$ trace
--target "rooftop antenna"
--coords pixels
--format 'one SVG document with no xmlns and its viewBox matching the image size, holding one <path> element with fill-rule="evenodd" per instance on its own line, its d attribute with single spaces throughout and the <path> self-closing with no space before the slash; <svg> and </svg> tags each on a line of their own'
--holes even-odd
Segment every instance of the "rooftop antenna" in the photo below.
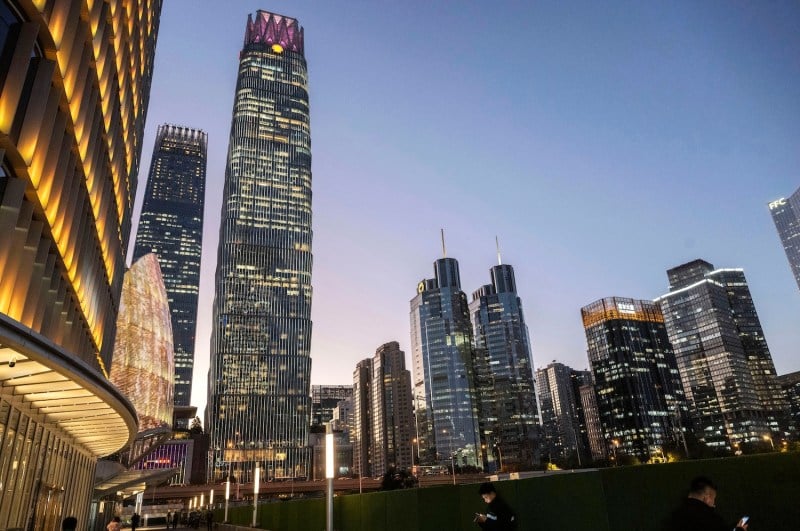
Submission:
<svg viewBox="0 0 800 531">
<path fill-rule="evenodd" d="M 446 249 L 444 235 L 444 230 L 445 229 L 441 228 L 441 236 L 442 246 L 443 258 L 446 258 Z"/>
<path fill-rule="evenodd" d="M 498 265 L 502 265 L 500 248 L 499 244 L 499 240 L 497 236 L 495 237 L 496 241 L 496 246 L 498 262 Z"/>
</svg>

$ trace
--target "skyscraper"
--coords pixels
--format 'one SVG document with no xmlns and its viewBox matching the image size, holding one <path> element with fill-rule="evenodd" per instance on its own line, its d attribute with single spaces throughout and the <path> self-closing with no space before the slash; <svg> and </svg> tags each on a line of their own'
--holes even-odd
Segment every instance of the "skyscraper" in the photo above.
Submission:
<svg viewBox="0 0 800 531">
<path fill-rule="evenodd" d="M 787 404 L 778 384 L 774 366 L 743 271 L 739 269 L 714 269 L 714 265 L 702 260 L 695 260 L 668 270 L 670 292 L 657 300 L 661 306 L 670 340 L 674 348 L 681 379 L 693 421 L 695 435 L 708 446 L 732 448 L 735 443 L 761 441 L 764 436 L 779 432 L 786 421 Z"/>
<path fill-rule="evenodd" d="M 528 333 L 521 302 L 516 290 L 514 271 L 511 265 L 501 264 L 490 268 L 491 284 L 485 285 L 473 293 L 473 298 L 469 305 L 474 335 L 475 370 L 479 403 L 479 416 L 483 442 L 487 445 L 485 459 L 498 465 L 501 460 L 504 466 L 517 470 L 530 468 L 539 462 L 539 414 L 536 399 Z"/>
<path fill-rule="evenodd" d="M 685 406 L 677 366 L 664 323 L 664 318 L 657 304 L 653 302 L 620 297 L 609 297 L 594 302 L 582 308 L 581 313 L 587 340 L 588 354 L 595 387 L 598 412 L 607 447 L 611 453 L 621 452 L 645 461 L 660 455 L 664 445 L 676 442 L 681 424 L 677 419 Z"/>
<path fill-rule="evenodd" d="M 773 201 L 768 204 L 769 209 L 785 251 L 787 257 L 796 282 L 800 289 L 800 187 L 788 199 L 782 198 Z"/>
<path fill-rule="evenodd" d="M 372 375 L 372 359 L 365 359 L 358 362 L 353 374 L 353 396 L 352 423 L 349 434 L 350 440 L 353 446 L 353 464 L 354 472 L 361 477 L 371 476 L 372 448 L 372 410 L 371 397 Z"/>
<path fill-rule="evenodd" d="M 583 411 L 579 388 L 586 383 L 590 383 L 591 379 L 587 371 L 578 371 L 555 361 L 536 371 L 536 384 L 541 410 L 543 438 L 542 451 L 549 461 L 560 461 L 580 465 L 588 462 L 589 455 L 585 421 L 581 418 Z"/>
<path fill-rule="evenodd" d="M 224 188 L 216 275 L 207 420 L 210 431 L 215 476 L 220 477 L 230 464 L 245 479 L 251 478 L 256 465 L 265 470 L 261 477 L 308 477 L 310 454 L 308 439 L 310 419 L 311 264 L 311 164 L 308 86 L 303 30 L 295 19 L 262 11 L 248 17 L 243 48 L 240 54 Z"/>
<path fill-rule="evenodd" d="M 174 402 L 176 406 L 190 406 L 192 384 L 203 230 L 203 214 L 205 191 L 207 147 L 207 134 L 201 131 L 179 126 L 165 124 L 158 127 L 133 255 L 134 261 L 149 253 L 156 253 L 167 293 L 171 315 L 175 366 Z"/>
<path fill-rule="evenodd" d="M 435 278 L 419 282 L 416 295 L 411 301 L 411 340 L 414 370 L 414 395 L 425 398 L 418 410 L 420 457 L 420 465 L 450 465 L 452 461 L 463 466 L 482 467 L 478 418 L 478 400 L 475 382 L 474 355 L 472 344 L 472 329 L 466 295 L 461 289 L 458 262 L 452 258 L 441 258 L 434 263 Z"/>
<path fill-rule="evenodd" d="M 0 2 L 0 177 L 0 483 L 0 529 L 57 529 L 65 516 L 76 515 L 79 529 L 89 529 L 89 510 L 97 458 L 111 454 L 127 446 L 136 432 L 137 420 L 132 404 L 108 380 L 111 362 L 143 132 L 145 124 L 161 5 L 161 0 L 107 0 L 102 2 L 4 0 Z"/>
<path fill-rule="evenodd" d="M 372 432 L 372 475 L 383 475 L 390 469 L 410 469 L 412 465 L 412 450 L 414 435 L 414 420 L 412 410 L 411 374 L 405 367 L 405 355 L 395 340 L 381 346 L 377 349 L 372 362 L 371 406 L 372 416 L 371 422 Z"/>
</svg>

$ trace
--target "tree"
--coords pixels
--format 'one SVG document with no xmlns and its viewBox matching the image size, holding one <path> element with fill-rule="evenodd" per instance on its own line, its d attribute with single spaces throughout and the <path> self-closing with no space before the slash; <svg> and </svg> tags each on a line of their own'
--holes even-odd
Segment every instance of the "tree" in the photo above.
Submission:
<svg viewBox="0 0 800 531">
<path fill-rule="evenodd" d="M 201 422 L 199 416 L 196 416 L 191 422 L 189 431 L 193 434 L 202 434 L 203 430 Z"/>
</svg>

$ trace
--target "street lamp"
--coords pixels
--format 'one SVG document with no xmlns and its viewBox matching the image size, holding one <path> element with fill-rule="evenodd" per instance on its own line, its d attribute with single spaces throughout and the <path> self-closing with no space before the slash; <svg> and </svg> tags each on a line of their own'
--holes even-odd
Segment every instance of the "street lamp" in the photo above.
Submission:
<svg viewBox="0 0 800 531">
<path fill-rule="evenodd" d="M 772 451 L 774 452 L 775 450 L 775 448 L 773 440 L 771 436 L 769 435 L 764 435 L 763 438 L 765 441 L 768 440 L 771 446 Z"/>
<path fill-rule="evenodd" d="M 260 468 L 257 462 L 255 466 L 254 481 L 253 492 L 254 496 L 253 501 L 252 527 L 256 527 L 257 511 L 257 503 L 259 491 L 260 483 Z"/>
<path fill-rule="evenodd" d="M 325 445 L 326 465 L 325 472 L 327 483 L 326 531 L 333 531 L 333 498 L 334 462 L 334 438 L 331 425 L 329 422 L 326 427 Z M 360 475 L 364 475 L 362 470 Z"/>
<path fill-rule="evenodd" d="M 230 493 L 230 467 L 229 469 L 229 473 L 226 479 L 225 488 L 225 505 L 224 522 L 228 523 L 228 512 Z"/>
<path fill-rule="evenodd" d="M 497 451 L 499 459 L 500 470 L 498 471 L 502 472 L 504 467 L 503 464 L 503 460 L 501 448 L 499 444 L 498 443 L 494 443 L 494 447 Z"/>
</svg>

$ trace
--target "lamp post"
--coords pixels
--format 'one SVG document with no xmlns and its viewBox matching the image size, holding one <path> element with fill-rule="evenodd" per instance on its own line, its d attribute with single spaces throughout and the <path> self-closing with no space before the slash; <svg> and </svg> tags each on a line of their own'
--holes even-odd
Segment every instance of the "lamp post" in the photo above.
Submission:
<svg viewBox="0 0 800 531">
<path fill-rule="evenodd" d="M 497 451 L 499 459 L 499 462 L 500 468 L 499 472 L 502 472 L 504 467 L 503 466 L 503 460 L 501 448 L 499 444 L 498 443 L 494 443 L 494 447 Z"/>
<path fill-rule="evenodd" d="M 214 500 L 214 489 L 212 488 L 210 489 L 209 508 L 213 508 Z"/>
<path fill-rule="evenodd" d="M 254 496 L 253 503 L 252 527 L 256 527 L 257 511 L 257 505 L 260 483 L 260 469 L 258 464 L 256 462 L 255 468 L 254 479 L 253 492 Z"/>
<path fill-rule="evenodd" d="M 771 446 L 772 451 L 774 452 L 775 450 L 775 448 L 773 440 L 771 436 L 772 435 L 766 435 L 762 437 L 764 440 L 768 440 Z"/>
<path fill-rule="evenodd" d="M 228 521 L 228 512 L 230 493 L 230 475 L 226 478 L 225 489 L 225 503 L 224 522 L 227 523 Z"/>
<path fill-rule="evenodd" d="M 325 473 L 327 484 L 326 509 L 326 531 L 333 531 L 333 498 L 334 462 L 334 438 L 331 425 L 329 422 L 326 427 L 325 445 L 326 465 Z M 363 475 L 363 471 L 361 471 L 360 476 Z"/>
</svg>

